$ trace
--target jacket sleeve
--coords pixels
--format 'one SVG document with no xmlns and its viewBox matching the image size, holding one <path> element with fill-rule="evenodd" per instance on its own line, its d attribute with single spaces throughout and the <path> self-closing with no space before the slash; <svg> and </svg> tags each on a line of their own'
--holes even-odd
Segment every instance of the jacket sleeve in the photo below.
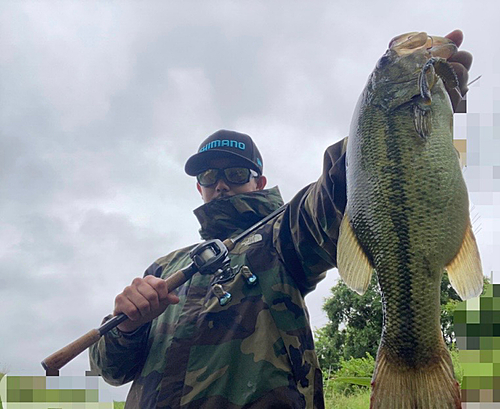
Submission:
<svg viewBox="0 0 500 409">
<path fill-rule="evenodd" d="M 289 273 L 293 276 L 302 293 L 306 294 L 314 289 L 316 285 L 326 275 L 326 270 L 336 267 L 337 251 L 337 243 L 340 225 L 346 205 L 346 177 L 345 150 L 347 138 L 327 148 L 324 156 L 323 171 L 318 181 L 302 189 L 290 202 L 282 217 L 278 218 L 274 226 L 274 244 Z"/>
<path fill-rule="evenodd" d="M 145 358 L 146 347 L 150 325 L 150 323 L 141 327 L 134 332 L 130 334 L 121 333 L 116 327 L 106 334 L 96 343 L 91 346 L 89 351 L 91 371 L 102 376 L 109 384 L 116 386 L 122 385 L 134 379 L 141 369 Z M 103 320 L 103 323 L 113 317 L 110 315 Z"/>
<path fill-rule="evenodd" d="M 89 350 L 90 367 L 92 372 L 102 376 L 109 384 L 116 386 L 122 385 L 133 380 L 140 373 L 146 357 L 149 332 L 152 323 L 148 323 L 140 327 L 135 331 L 131 333 L 122 333 L 115 327 L 99 339 L 99 341 L 91 346 Z M 153 275 L 160 276 L 162 267 L 155 263 L 146 270 L 144 276 Z M 109 315 L 103 319 L 103 323 L 113 317 Z"/>
</svg>

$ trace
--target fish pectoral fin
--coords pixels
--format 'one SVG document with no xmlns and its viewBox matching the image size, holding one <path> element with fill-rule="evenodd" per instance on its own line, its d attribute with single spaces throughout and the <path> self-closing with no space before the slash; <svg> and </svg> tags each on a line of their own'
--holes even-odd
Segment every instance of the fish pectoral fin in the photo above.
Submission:
<svg viewBox="0 0 500 409">
<path fill-rule="evenodd" d="M 365 292 L 371 280 L 371 277 L 374 269 L 360 245 L 349 220 L 345 214 L 340 227 L 340 233 L 338 241 L 337 256 L 337 265 L 339 273 L 345 284 L 360 295 Z"/>
<path fill-rule="evenodd" d="M 478 247 L 469 222 L 462 245 L 458 253 L 446 267 L 450 282 L 460 297 L 464 300 L 479 296 L 483 290 L 483 276 L 481 262 Z"/>
<path fill-rule="evenodd" d="M 413 107 L 413 113 L 414 125 L 415 129 L 421 138 L 425 140 L 429 136 L 430 132 L 431 124 L 431 116 L 429 110 L 424 107 L 419 101 L 415 101 Z M 417 99 L 421 99 L 419 96 Z"/>
</svg>

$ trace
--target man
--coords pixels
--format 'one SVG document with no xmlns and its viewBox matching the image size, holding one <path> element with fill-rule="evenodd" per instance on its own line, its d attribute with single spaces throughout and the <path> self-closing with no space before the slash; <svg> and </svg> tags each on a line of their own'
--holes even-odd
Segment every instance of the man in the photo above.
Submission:
<svg viewBox="0 0 500 409">
<path fill-rule="evenodd" d="M 111 331 L 91 348 L 91 367 L 112 384 L 118 385 L 134 380 L 126 404 L 127 408 L 323 408 L 322 376 L 314 350 L 313 339 L 304 298 L 336 263 L 338 230 L 346 203 L 345 184 L 345 140 L 326 149 L 323 172 L 318 181 L 304 188 L 291 201 L 284 212 L 242 239 L 230 253 L 231 268 L 227 273 L 197 274 L 171 294 L 163 279 L 191 263 L 189 252 L 194 246 L 179 250 L 157 260 L 146 272 L 144 278 L 137 278 L 116 297 L 114 314 L 125 313 L 130 319 Z M 198 153 L 189 158 L 185 167 L 187 174 L 197 177 L 197 188 L 205 204 L 194 211 L 201 224 L 202 239 L 234 237 L 283 205 L 278 188 L 266 189 L 262 156 L 250 137 L 242 133 L 222 130 L 209 136 L 201 145 Z M 450 60 L 458 73 L 462 94 L 466 93 L 467 73 L 472 61 L 470 54 L 458 51 Z M 458 90 L 448 90 L 455 108 L 460 100 Z M 459 46 L 463 37 L 459 30 L 448 35 Z"/>
</svg>

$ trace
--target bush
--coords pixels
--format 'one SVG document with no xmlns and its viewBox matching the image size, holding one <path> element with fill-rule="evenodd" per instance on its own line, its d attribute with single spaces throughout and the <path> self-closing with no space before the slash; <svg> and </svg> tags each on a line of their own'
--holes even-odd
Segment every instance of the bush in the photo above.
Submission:
<svg viewBox="0 0 500 409">
<path fill-rule="evenodd" d="M 340 369 L 333 374 L 332 381 L 328 384 L 332 387 L 332 392 L 336 394 L 349 395 L 363 391 L 369 390 L 370 386 L 370 381 L 373 374 L 375 363 L 374 357 L 367 352 L 364 358 L 352 358 L 348 360 L 341 358 L 340 365 Z"/>
</svg>

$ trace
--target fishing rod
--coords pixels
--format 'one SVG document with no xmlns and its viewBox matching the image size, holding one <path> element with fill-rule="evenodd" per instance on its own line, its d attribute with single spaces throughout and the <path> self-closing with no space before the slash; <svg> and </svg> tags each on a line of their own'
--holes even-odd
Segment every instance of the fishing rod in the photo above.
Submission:
<svg viewBox="0 0 500 409">
<path fill-rule="evenodd" d="M 212 274 L 229 265 L 230 261 L 228 255 L 238 242 L 243 238 L 280 214 L 286 209 L 287 205 L 285 204 L 234 238 L 230 238 L 223 241 L 216 239 L 203 242 L 196 246 L 189 254 L 192 261 L 188 266 L 176 272 L 165 279 L 169 292 L 174 290 L 186 282 L 197 272 L 204 274 Z M 79 338 L 44 359 L 41 364 L 48 376 L 57 375 L 59 370 L 65 365 L 93 344 L 97 342 L 102 336 L 129 318 L 124 313 L 120 313 L 104 323 L 99 328 L 93 329 Z"/>
</svg>

